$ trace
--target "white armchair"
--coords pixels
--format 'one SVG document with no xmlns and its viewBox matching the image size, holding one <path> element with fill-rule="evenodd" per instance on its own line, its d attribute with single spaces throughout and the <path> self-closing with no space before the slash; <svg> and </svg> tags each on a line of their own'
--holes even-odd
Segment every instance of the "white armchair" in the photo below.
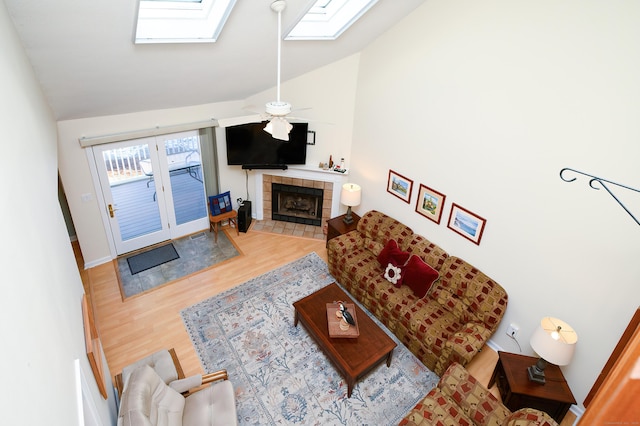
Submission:
<svg viewBox="0 0 640 426">
<path fill-rule="evenodd" d="M 160 351 L 125 368 L 121 376 L 115 380 L 124 388 L 121 397 L 117 426 L 153 426 L 157 425 L 168 426 L 219 426 L 237 425 L 237 417 L 234 390 L 225 369 L 210 374 L 184 377 L 174 352 Z M 166 358 L 168 354 L 172 355 L 177 371 L 173 372 Z"/>
</svg>

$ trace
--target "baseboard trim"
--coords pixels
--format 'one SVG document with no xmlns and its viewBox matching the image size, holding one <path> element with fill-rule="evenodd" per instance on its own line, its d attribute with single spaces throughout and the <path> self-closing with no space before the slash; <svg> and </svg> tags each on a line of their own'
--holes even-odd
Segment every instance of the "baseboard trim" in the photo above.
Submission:
<svg viewBox="0 0 640 426">
<path fill-rule="evenodd" d="M 104 257 L 100 259 L 99 259 L 89 262 L 85 262 L 84 267 L 84 269 L 88 269 L 97 266 L 110 262 L 113 260 L 111 257 Z"/>
</svg>

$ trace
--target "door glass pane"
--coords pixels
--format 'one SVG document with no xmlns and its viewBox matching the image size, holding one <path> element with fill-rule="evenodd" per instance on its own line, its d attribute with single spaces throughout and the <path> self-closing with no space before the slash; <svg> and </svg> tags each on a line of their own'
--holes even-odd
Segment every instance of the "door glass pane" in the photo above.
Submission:
<svg viewBox="0 0 640 426">
<path fill-rule="evenodd" d="M 202 160 L 199 139 L 197 135 L 169 140 L 165 140 L 165 147 L 170 178 L 174 209 L 177 226 L 199 219 L 207 217 L 207 209 L 205 198 L 202 170 Z"/>
<path fill-rule="evenodd" d="M 103 151 L 103 156 L 109 180 L 114 206 L 122 241 L 128 240 L 158 231 L 162 229 L 160 214 L 156 197 L 152 163 L 149 157 L 149 144 L 142 144 L 133 146 Z"/>
</svg>

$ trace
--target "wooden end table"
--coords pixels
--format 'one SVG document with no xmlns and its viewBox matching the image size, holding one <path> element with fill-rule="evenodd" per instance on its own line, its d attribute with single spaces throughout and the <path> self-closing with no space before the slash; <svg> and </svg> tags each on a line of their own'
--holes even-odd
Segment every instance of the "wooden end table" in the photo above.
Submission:
<svg viewBox="0 0 640 426">
<path fill-rule="evenodd" d="M 350 224 L 346 224 L 343 220 L 346 214 L 344 214 L 328 220 L 327 223 L 327 246 L 330 239 L 334 238 L 356 229 L 358 223 L 361 217 L 352 211 L 353 222 Z"/>
<path fill-rule="evenodd" d="M 496 383 L 505 406 L 513 411 L 526 407 L 542 410 L 560 423 L 570 408 L 576 401 L 559 367 L 549 363 L 545 369 L 546 383 L 542 384 L 530 381 L 528 377 L 527 368 L 536 363 L 538 358 L 498 351 L 499 358 L 489 383 L 489 389 Z"/>
<path fill-rule="evenodd" d="M 350 397 L 355 383 L 383 361 L 390 367 L 393 350 L 397 345 L 362 309 L 355 305 L 356 315 L 360 335 L 356 338 L 331 338 L 329 334 L 326 304 L 338 301 L 352 303 L 350 297 L 335 283 L 333 283 L 294 303 L 295 313 L 294 326 L 301 322 L 325 354 L 331 361 L 347 382 L 347 396 Z"/>
</svg>

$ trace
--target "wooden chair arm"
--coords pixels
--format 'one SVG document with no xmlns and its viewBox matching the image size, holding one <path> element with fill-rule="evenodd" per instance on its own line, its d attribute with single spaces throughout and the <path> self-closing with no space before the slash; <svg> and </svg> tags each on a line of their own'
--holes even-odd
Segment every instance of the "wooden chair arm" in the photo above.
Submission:
<svg viewBox="0 0 640 426">
<path fill-rule="evenodd" d="M 204 375 L 202 377 L 202 384 L 206 384 L 219 380 L 228 380 L 228 376 L 226 368 L 218 371 Z"/>
</svg>

